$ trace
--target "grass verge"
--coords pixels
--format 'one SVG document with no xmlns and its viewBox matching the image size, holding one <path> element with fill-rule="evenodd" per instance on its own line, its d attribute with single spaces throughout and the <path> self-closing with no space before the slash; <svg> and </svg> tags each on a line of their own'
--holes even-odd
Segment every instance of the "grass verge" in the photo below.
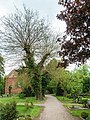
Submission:
<svg viewBox="0 0 90 120">
<path fill-rule="evenodd" d="M 36 98 L 34 97 L 28 97 L 22 98 L 22 99 L 16 96 L 11 96 L 13 97 L 6 97 L 0 98 L 0 103 L 6 103 L 15 101 L 17 103 L 25 103 L 26 101 L 31 102 L 36 104 L 43 103 L 45 100 L 46 99 L 42 100 L 36 100 Z"/>
<path fill-rule="evenodd" d="M 32 119 L 37 117 L 37 115 L 38 117 L 41 112 L 43 108 L 44 107 L 37 106 L 29 107 L 27 110 L 26 106 L 22 105 L 17 105 L 17 110 L 20 116 L 30 115 Z"/>
<path fill-rule="evenodd" d="M 82 107 L 83 105 L 82 104 L 74 103 L 73 104 L 73 99 L 65 97 L 59 96 L 57 96 L 57 99 L 62 102 L 65 107 L 68 108 L 74 106 L 78 107 Z M 90 109 L 86 109 L 82 110 L 78 109 L 73 109 L 75 110 L 68 109 L 69 113 L 71 113 L 73 116 L 80 117 L 81 113 L 84 112 L 88 113 L 90 117 Z"/>
</svg>

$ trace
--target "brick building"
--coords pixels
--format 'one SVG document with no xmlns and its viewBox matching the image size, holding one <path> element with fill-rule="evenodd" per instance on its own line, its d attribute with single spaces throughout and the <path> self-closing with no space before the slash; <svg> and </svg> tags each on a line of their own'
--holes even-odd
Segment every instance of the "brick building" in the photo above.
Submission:
<svg viewBox="0 0 90 120">
<path fill-rule="evenodd" d="M 13 72 L 12 70 L 6 78 L 5 87 L 5 94 L 8 94 L 9 93 L 9 89 L 8 89 L 10 85 L 12 87 L 11 92 L 12 94 L 16 94 L 22 92 L 22 91 L 21 87 L 17 85 L 17 74 L 18 74 L 16 70 L 13 70 Z"/>
</svg>

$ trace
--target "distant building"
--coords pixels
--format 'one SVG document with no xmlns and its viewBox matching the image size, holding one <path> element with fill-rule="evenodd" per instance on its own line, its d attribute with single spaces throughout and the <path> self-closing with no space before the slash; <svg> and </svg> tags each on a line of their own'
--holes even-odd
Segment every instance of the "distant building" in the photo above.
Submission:
<svg viewBox="0 0 90 120">
<path fill-rule="evenodd" d="M 13 70 L 13 72 L 12 70 L 6 78 L 5 87 L 5 94 L 8 94 L 9 92 L 9 86 L 13 87 L 12 88 L 11 91 L 12 94 L 16 94 L 22 92 L 22 90 L 20 86 L 21 85 L 17 85 L 17 74 L 18 74 L 16 70 Z"/>
</svg>

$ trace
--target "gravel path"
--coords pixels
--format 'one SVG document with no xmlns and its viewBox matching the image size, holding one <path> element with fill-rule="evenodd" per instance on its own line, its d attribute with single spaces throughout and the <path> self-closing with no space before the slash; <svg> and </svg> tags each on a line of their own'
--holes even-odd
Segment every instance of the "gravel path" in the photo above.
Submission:
<svg viewBox="0 0 90 120">
<path fill-rule="evenodd" d="M 41 114 L 40 113 L 40 117 L 35 120 L 79 120 L 81 119 L 71 116 L 63 106 L 62 103 L 57 100 L 54 96 L 48 95 L 47 94 L 47 99 L 45 103 L 42 105 L 45 106 L 45 107 Z"/>
</svg>

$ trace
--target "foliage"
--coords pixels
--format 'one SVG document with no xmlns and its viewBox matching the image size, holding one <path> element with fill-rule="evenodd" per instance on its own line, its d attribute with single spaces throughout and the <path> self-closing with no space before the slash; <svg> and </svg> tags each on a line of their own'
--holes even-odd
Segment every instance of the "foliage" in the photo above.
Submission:
<svg viewBox="0 0 90 120">
<path fill-rule="evenodd" d="M 9 85 L 8 90 L 9 90 L 9 94 L 11 94 L 12 87 L 13 86 Z"/>
<path fill-rule="evenodd" d="M 42 96 L 42 83 L 41 72 L 38 66 L 37 65 L 33 74 L 33 76 L 31 80 L 32 81 L 30 81 L 32 86 L 37 100 L 39 99 L 43 99 Z"/>
<path fill-rule="evenodd" d="M 16 103 L 14 102 L 11 103 L 3 104 L 0 105 L 0 119 L 3 120 L 16 120 L 17 118 L 17 116 Z"/>
<path fill-rule="evenodd" d="M 78 71 L 77 71 L 73 73 L 71 78 L 70 87 L 70 92 L 74 100 L 82 93 L 82 79 Z"/>
<path fill-rule="evenodd" d="M 82 118 L 86 119 L 88 117 L 88 113 L 84 112 L 82 112 L 81 115 Z"/>
<path fill-rule="evenodd" d="M 64 91 L 61 86 L 61 83 L 59 81 L 56 87 L 56 96 L 60 96 L 59 95 L 63 96 L 64 92 Z"/>
<path fill-rule="evenodd" d="M 52 80 L 51 80 L 47 86 L 47 92 L 50 94 L 55 94 L 56 90 L 56 81 Z"/>
<path fill-rule="evenodd" d="M 83 93 L 88 93 L 90 90 L 90 77 L 89 76 L 85 76 L 87 77 L 84 77 L 83 82 Z"/>
<path fill-rule="evenodd" d="M 87 108 L 87 103 L 88 99 L 86 98 L 82 99 L 81 101 L 85 108 L 86 106 Z"/>
<path fill-rule="evenodd" d="M 23 93 L 25 96 L 26 97 L 34 97 L 35 95 L 35 94 L 31 88 L 30 86 L 26 87 L 25 87 L 23 91 Z"/>
<path fill-rule="evenodd" d="M 50 74 L 52 79 L 51 80 L 48 87 L 50 89 L 49 87 L 51 87 L 50 84 L 52 83 L 56 83 L 52 85 L 54 85 L 54 90 L 57 96 L 58 95 L 64 95 L 64 96 L 68 94 L 72 97 L 73 97 L 73 98 L 75 102 L 77 98 L 78 100 L 78 96 L 82 94 L 83 92 L 84 94 L 86 89 L 86 92 L 89 92 L 90 89 L 89 88 L 90 85 L 89 84 L 90 80 L 89 82 L 90 71 L 89 73 L 89 67 L 85 65 L 79 67 L 72 72 L 68 72 L 70 71 L 63 69 L 65 68 L 59 67 L 57 69 L 58 64 L 58 61 L 54 59 L 52 60 L 47 64 L 46 69 L 49 73 Z"/>
<path fill-rule="evenodd" d="M 89 115 L 86 119 L 86 120 L 90 120 L 90 116 Z"/>
<path fill-rule="evenodd" d="M 90 0 L 69 0 L 63 1 L 65 0 L 59 0 L 59 4 L 63 6 L 65 9 L 59 12 L 61 13 L 57 15 L 57 18 L 61 20 L 65 21 L 66 25 L 66 31 L 64 37 L 63 35 L 63 39 L 62 41 L 59 37 L 58 41 L 60 42 L 61 48 L 59 53 L 61 57 L 62 55 L 63 60 L 67 59 L 69 63 L 79 62 L 81 63 L 85 63 L 86 60 L 89 59 L 90 55 Z"/>
<path fill-rule="evenodd" d="M 47 89 L 48 84 L 49 85 L 51 78 L 50 74 L 46 71 L 43 71 L 42 76 L 42 94 L 45 98 L 45 93 Z"/>
<path fill-rule="evenodd" d="M 50 81 L 50 85 L 53 84 L 54 86 L 53 86 L 53 89 L 55 89 L 55 88 L 57 89 L 56 87 L 58 87 L 59 82 L 61 86 L 59 86 L 59 87 L 61 87 L 62 89 L 65 89 L 63 87 L 64 84 L 63 84 L 64 80 L 67 80 L 65 79 L 65 72 L 64 69 L 59 67 L 57 68 L 58 65 L 58 61 L 56 59 L 51 60 L 49 63 L 47 64 L 46 69 L 51 76 L 51 81 Z M 55 92 L 57 92 L 57 90 L 54 90 Z M 59 90 L 58 92 L 60 92 Z M 48 86 L 48 87 L 50 87 Z M 54 83 L 54 84 L 53 83 Z M 66 86 L 65 86 L 66 87 Z"/>
<path fill-rule="evenodd" d="M 3 83 L 0 83 L 0 94 L 1 96 L 4 92 L 4 87 Z"/>
<path fill-rule="evenodd" d="M 25 94 L 21 92 L 19 95 L 20 100 L 21 99 L 24 99 L 25 98 Z"/>
</svg>

